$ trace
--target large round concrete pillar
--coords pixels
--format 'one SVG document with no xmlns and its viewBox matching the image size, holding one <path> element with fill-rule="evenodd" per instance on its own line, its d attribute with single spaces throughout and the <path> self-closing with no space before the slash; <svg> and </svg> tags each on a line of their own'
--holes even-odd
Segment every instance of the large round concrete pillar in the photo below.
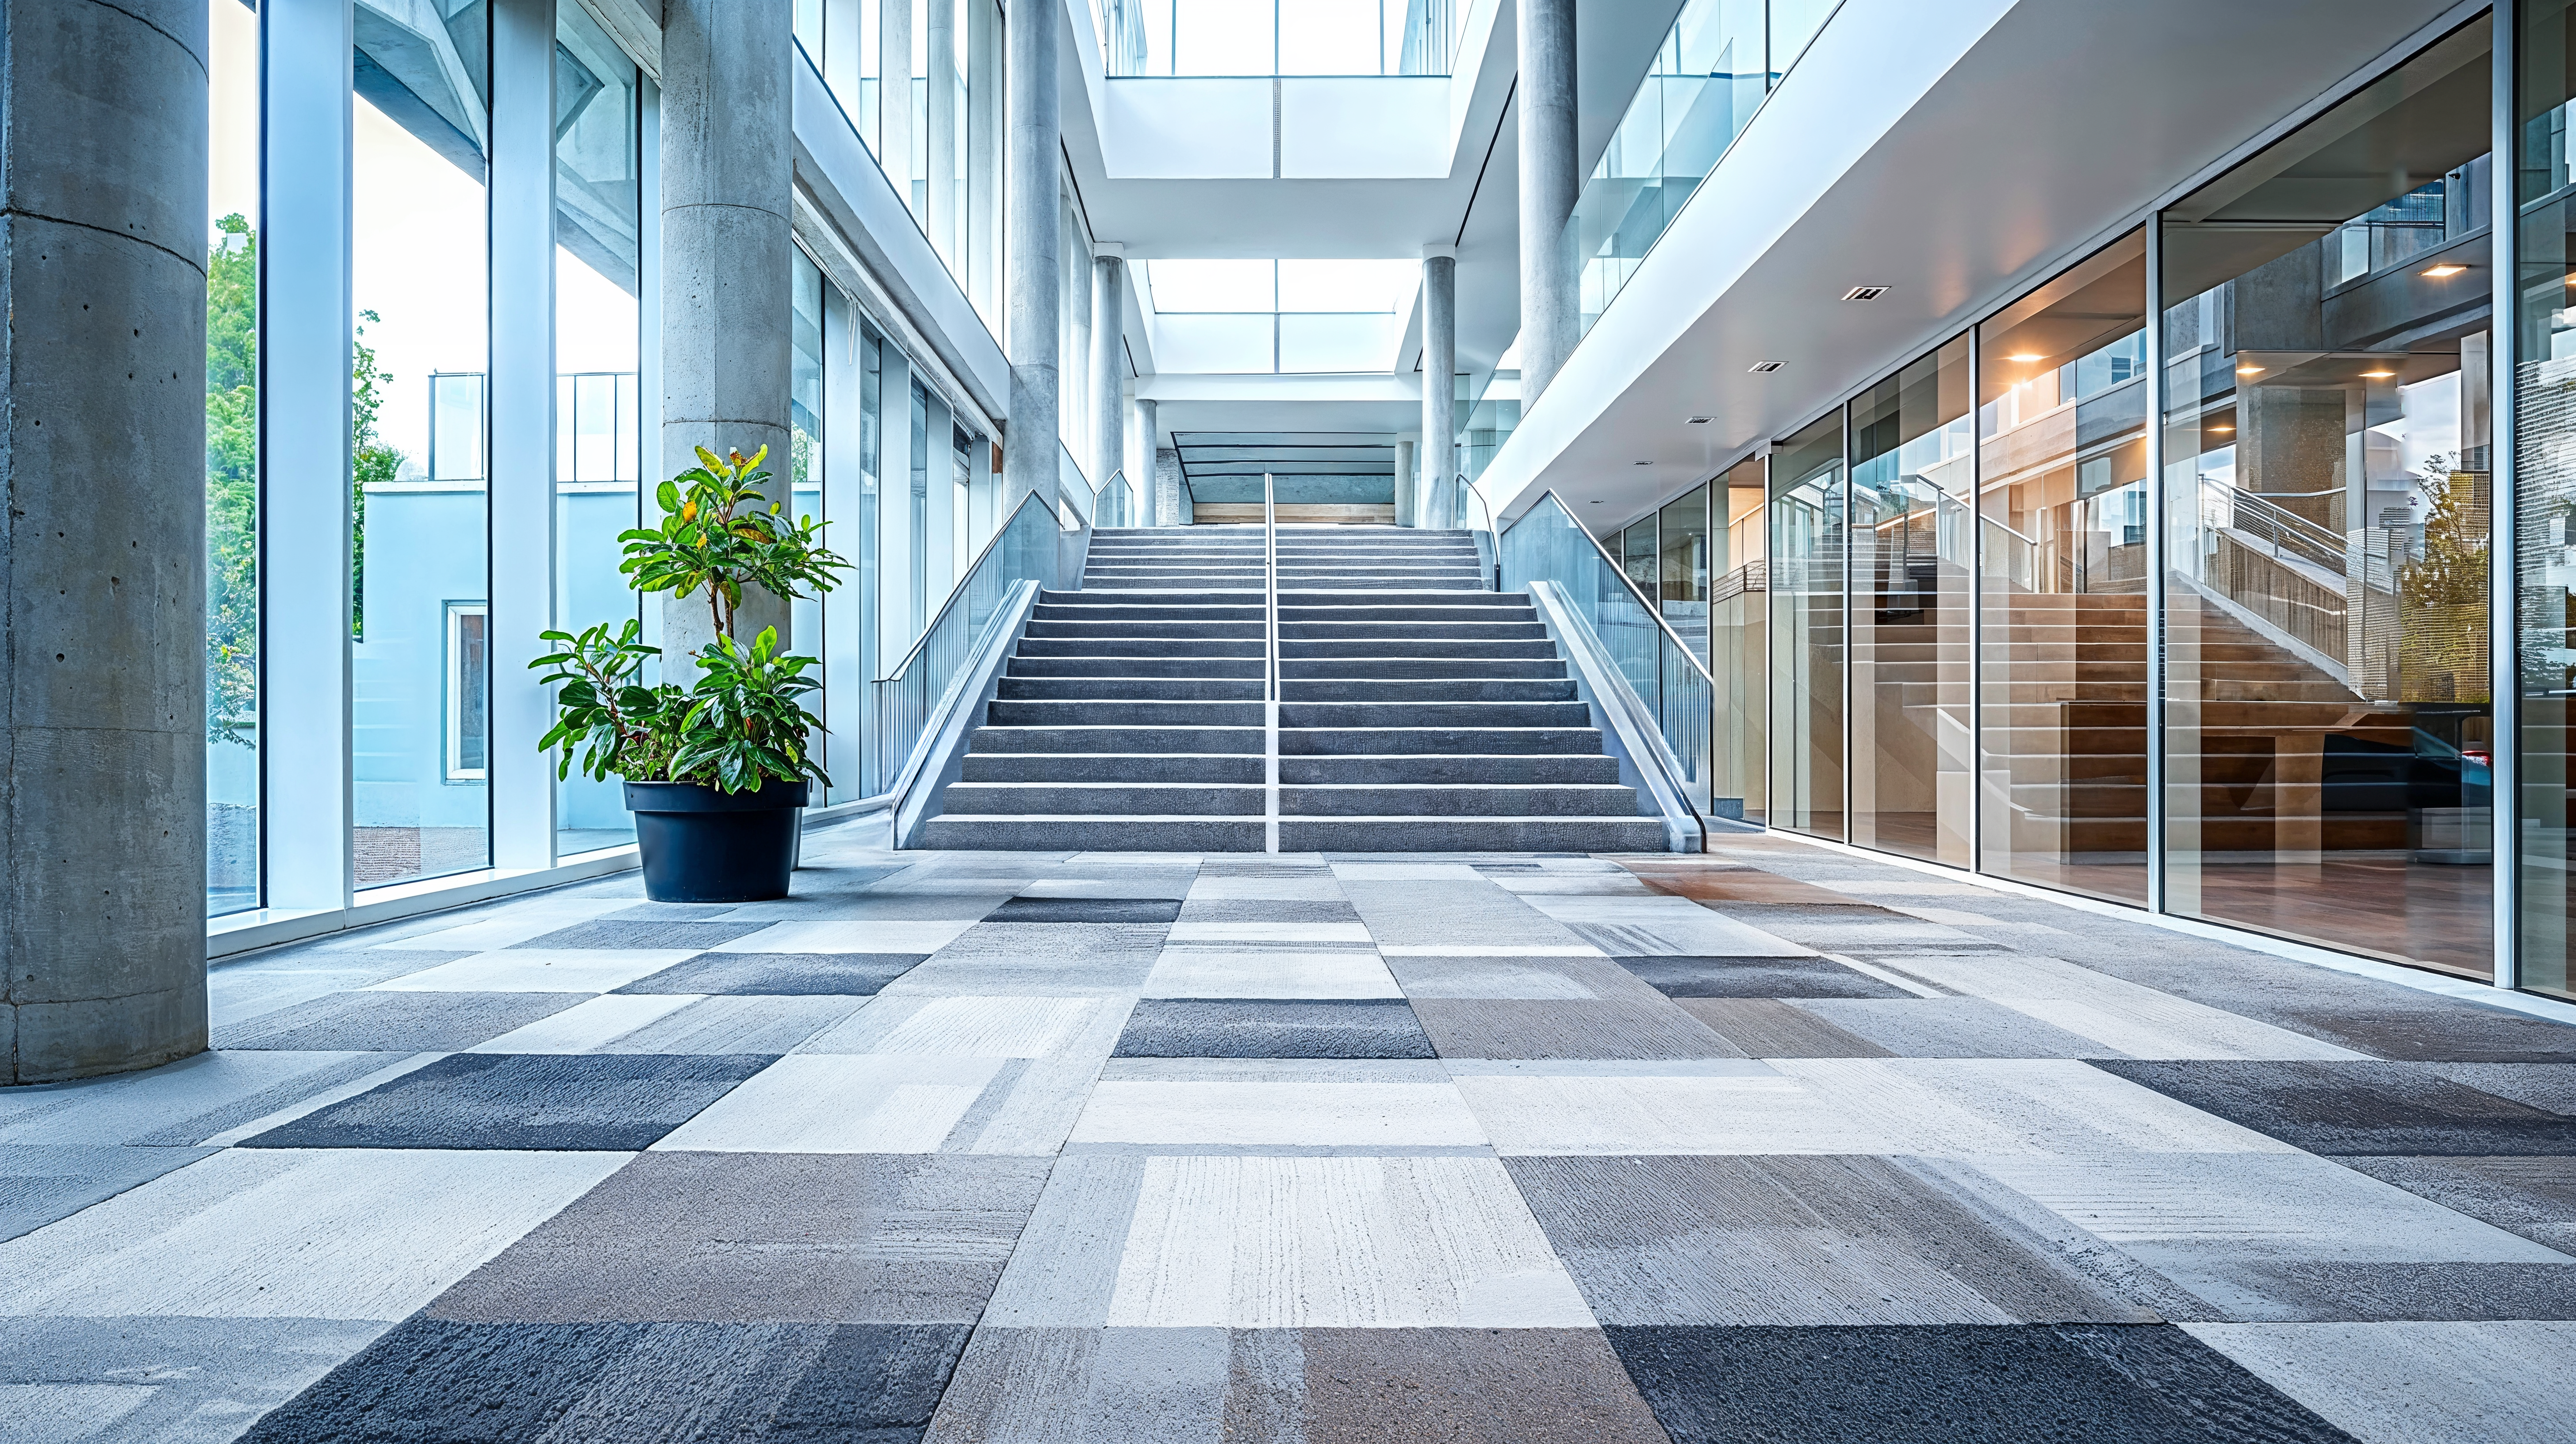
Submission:
<svg viewBox="0 0 2576 1444">
<path fill-rule="evenodd" d="M 1125 301 L 1124 259 L 1114 253 L 1095 256 L 1092 316 L 1091 379 L 1095 410 L 1094 482 L 1104 489 L 1126 469 L 1123 324 Z M 1126 525 L 1140 524 L 1131 517 Z M 1142 486 L 1137 491 L 1140 500 L 1144 494 Z"/>
<path fill-rule="evenodd" d="M 788 501 L 792 367 L 792 36 L 790 6 L 711 0 L 666 0 L 660 111 L 662 276 L 661 364 L 663 391 L 660 479 L 696 465 L 695 446 L 745 453 L 767 446 L 772 500 Z M 704 596 L 664 599 L 665 658 L 696 652 L 712 640 L 713 625 Z M 736 634 L 746 640 L 768 626 L 789 640 L 790 607 L 780 598 L 746 593 L 736 618 Z"/>
<path fill-rule="evenodd" d="M 0 476 L 9 504 L 0 519 L 0 1011 L 0 1085 L 54 1081 L 149 1067 L 201 1051 L 207 1044 L 205 898 L 205 340 L 208 156 L 207 10 L 182 4 L 120 7 L 91 0 L 10 0 L 0 7 L 0 109 L 10 132 L 1 153 L 0 362 L 7 388 Z"/>
<path fill-rule="evenodd" d="M 1524 412 L 1545 389 L 1580 338 L 1574 256 L 1563 232 L 1579 197 L 1576 61 L 1576 0 L 1518 0 L 1517 23 L 1519 76 L 1516 93 L 1518 157 L 1518 210 L 1521 287 L 1520 394 Z"/>
<path fill-rule="evenodd" d="M 1006 517 L 1032 492 L 1055 506 L 1059 493 L 1060 401 L 1061 215 L 1058 15 L 1045 7 L 1024 5 L 1012 8 L 1006 18 L 1005 347 L 1010 368 L 1003 497 Z"/>
</svg>

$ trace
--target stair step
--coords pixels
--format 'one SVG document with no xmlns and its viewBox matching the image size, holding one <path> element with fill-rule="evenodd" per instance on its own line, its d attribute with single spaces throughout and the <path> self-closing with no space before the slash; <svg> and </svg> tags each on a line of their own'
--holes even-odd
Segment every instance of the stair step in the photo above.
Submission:
<svg viewBox="0 0 2576 1444">
<path fill-rule="evenodd" d="M 1590 727 L 1470 728 L 1282 728 L 1278 736 L 1281 754 L 1348 756 L 1393 754 L 1408 755 L 1456 753 L 1552 753 L 1599 754 L 1603 748 L 1599 731 Z"/>
<path fill-rule="evenodd" d="M 1266 741 L 1264 727 L 1211 727 L 987 726 L 976 729 L 969 739 L 970 751 L 1019 754 L 1131 752 L 1149 754 L 1245 754 L 1260 757 Z"/>
<path fill-rule="evenodd" d="M 1580 701 L 1542 702 L 1283 702 L 1280 708 L 1280 726 L 1299 728 L 1580 727 L 1588 725 L 1591 710 Z"/>
<path fill-rule="evenodd" d="M 1554 644 L 1543 637 L 1529 640 L 1475 641 L 1437 641 L 1396 638 L 1363 640 L 1281 639 L 1281 662 L 1293 659 L 1422 657 L 1427 658 L 1500 658 L 1557 659 Z"/>
<path fill-rule="evenodd" d="M 1667 847 L 1663 824 L 1659 819 L 1636 817 L 1572 818 L 1549 817 L 1511 818 L 1340 817 L 1283 819 L 1279 823 L 1279 844 L 1282 852 L 1465 852 L 1662 853 Z"/>
<path fill-rule="evenodd" d="M 997 699 L 988 705 L 989 726 L 1048 728 L 1082 726 L 1185 727 L 1263 727 L 1266 718 L 1260 701 L 1038 701 Z"/>
<path fill-rule="evenodd" d="M 1022 639 L 1018 655 L 1030 657 L 1109 657 L 1122 656 L 1155 657 L 1263 658 L 1265 646 L 1261 640 L 1200 639 L 1108 638 L 1054 638 L 1036 637 Z"/>
<path fill-rule="evenodd" d="M 1251 754 L 1038 753 L 1026 754 L 971 752 L 962 760 L 962 779 L 971 782 L 1161 782 L 1263 786 L 1266 762 L 1256 751 Z"/>
<path fill-rule="evenodd" d="M 1073 677 L 1203 679 L 1259 679 L 1264 673 L 1264 660 L 1257 654 L 1246 657 L 1102 656 L 1015 656 L 1007 665 L 1006 677 Z"/>
<path fill-rule="evenodd" d="M 1283 786 L 1280 790 L 1280 815 L 1333 816 L 1590 817 L 1636 815 L 1637 798 L 1633 789 L 1618 785 L 1542 785 L 1358 784 Z"/>
<path fill-rule="evenodd" d="M 1576 699 L 1576 684 L 1570 679 L 1504 679 L 1482 678 L 1442 679 L 1282 679 L 1282 703 L 1364 702 L 1368 703 L 1491 702 L 1562 702 Z"/>
<path fill-rule="evenodd" d="M 1455 659 L 1432 657 L 1330 657 L 1322 658 L 1282 658 L 1279 671 L 1283 679 L 1347 679 L 1358 680 L 1560 678 L 1568 677 L 1568 664 L 1557 658 L 1497 658 Z"/>
<path fill-rule="evenodd" d="M 1602 754 L 1460 754 L 1319 756 L 1315 755 L 1283 755 L 1279 762 L 1279 779 L 1283 786 L 1427 785 L 1606 786 L 1619 783 L 1619 760 Z"/>
<path fill-rule="evenodd" d="M 1262 679 L 1115 677 L 1041 678 L 1005 676 L 998 681 L 997 700 L 1028 701 L 1208 701 L 1263 702 L 1265 689 Z"/>
<path fill-rule="evenodd" d="M 1219 785 L 1173 782 L 1083 782 L 1050 780 L 1023 782 L 960 782 L 949 785 L 942 798 L 943 815 L 1264 815 L 1268 803 L 1263 785 Z"/>
<path fill-rule="evenodd" d="M 1181 852 L 1263 852 L 1266 839 L 1266 821 L 1258 817 L 1036 815 L 951 817 L 943 815 L 926 821 L 922 841 L 929 848 L 963 850 Z"/>
</svg>

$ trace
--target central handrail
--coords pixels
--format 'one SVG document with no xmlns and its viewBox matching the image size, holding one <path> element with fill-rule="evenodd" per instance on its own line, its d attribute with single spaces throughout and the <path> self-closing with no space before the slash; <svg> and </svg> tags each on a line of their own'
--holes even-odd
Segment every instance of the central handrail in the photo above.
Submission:
<svg viewBox="0 0 2576 1444">
<path fill-rule="evenodd" d="M 1685 661 L 1704 679 L 1714 684 L 1713 675 L 1692 651 L 1690 646 L 1665 620 L 1656 602 L 1646 597 L 1626 571 L 1607 551 L 1596 537 L 1576 518 L 1556 491 L 1551 488 L 1542 493 L 1539 502 L 1553 501 L 1569 524 L 1590 543 L 1612 575 L 1616 576 Z M 1525 521 L 1538 504 L 1534 502 L 1531 508 L 1525 511 L 1497 536 L 1506 535 Z"/>
<path fill-rule="evenodd" d="M 1264 672 L 1265 702 L 1276 703 L 1279 699 L 1277 569 L 1275 500 L 1274 475 L 1264 472 L 1264 523 L 1265 651 Z"/>
</svg>

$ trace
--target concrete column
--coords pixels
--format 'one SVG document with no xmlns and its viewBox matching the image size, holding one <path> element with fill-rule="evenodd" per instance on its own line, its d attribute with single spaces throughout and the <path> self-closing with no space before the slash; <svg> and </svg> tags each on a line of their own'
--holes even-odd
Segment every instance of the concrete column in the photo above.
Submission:
<svg viewBox="0 0 2576 1444">
<path fill-rule="evenodd" d="M 1095 247 L 1090 358 L 1092 403 L 1095 411 L 1093 480 L 1105 491 L 1125 466 L 1125 420 L 1123 326 L 1125 281 L 1123 260 L 1110 246 Z"/>
<path fill-rule="evenodd" d="M 1159 465 L 1159 403 L 1156 399 L 1140 397 L 1134 402 L 1138 451 L 1136 482 L 1146 510 L 1145 525 L 1162 527 L 1177 525 L 1177 496 L 1166 497 L 1166 486 Z"/>
<path fill-rule="evenodd" d="M 958 142 L 957 0 L 925 0 L 927 78 L 924 228 L 941 256 L 948 261 L 952 274 L 964 278 L 964 267 L 959 263 L 958 188 L 956 181 Z"/>
<path fill-rule="evenodd" d="M 1061 245 L 1059 66 L 1058 19 L 1046 7 L 1015 7 L 1006 20 L 1008 94 L 1005 219 L 1006 236 L 1005 345 L 1011 369 L 1004 449 L 1004 516 L 1012 515 L 1023 497 L 1035 493 L 1053 507 L 1059 500 Z"/>
<path fill-rule="evenodd" d="M 1414 465 L 1417 442 L 1409 437 L 1400 437 L 1395 444 L 1393 491 L 1395 523 L 1400 526 L 1418 526 L 1414 509 L 1415 493 Z"/>
<path fill-rule="evenodd" d="M 152 20 L 97 0 L 12 0 L 0 13 L 6 28 L 0 99 L 9 134 L 0 152 L 0 299 L 10 323 L 1 333 L 0 481 L 9 503 L 0 516 L 0 872 L 0 1084 L 45 1082 L 150 1067 L 205 1048 L 205 339 L 208 145 L 207 16 L 203 6 L 152 5 Z"/>
<path fill-rule="evenodd" d="M 1419 481 L 1415 497 L 1417 525 L 1434 528 L 1451 528 L 1461 524 L 1452 517 L 1451 500 L 1455 470 L 1456 403 L 1455 394 L 1455 258 L 1445 251 L 1425 256 L 1422 288 L 1424 335 L 1422 437 L 1418 455 Z"/>
<path fill-rule="evenodd" d="M 1519 72 L 1515 103 L 1517 109 L 1521 394 L 1524 411 L 1542 393 L 1579 339 L 1578 295 L 1572 254 L 1562 235 L 1583 184 L 1578 161 L 1575 0 L 1520 0 L 1516 10 Z"/>
<path fill-rule="evenodd" d="M 792 291 L 790 67 L 794 53 L 789 7 L 706 0 L 666 0 L 661 84 L 662 406 L 660 479 L 696 465 L 695 446 L 717 451 L 768 448 L 774 499 L 786 500 L 790 431 Z M 687 680 L 672 659 L 693 654 L 712 642 L 713 626 L 706 600 L 665 598 L 663 613 L 666 678 Z M 768 626 L 790 640 L 790 608 L 783 599 L 746 594 L 737 615 L 736 634 L 746 640 Z"/>
</svg>

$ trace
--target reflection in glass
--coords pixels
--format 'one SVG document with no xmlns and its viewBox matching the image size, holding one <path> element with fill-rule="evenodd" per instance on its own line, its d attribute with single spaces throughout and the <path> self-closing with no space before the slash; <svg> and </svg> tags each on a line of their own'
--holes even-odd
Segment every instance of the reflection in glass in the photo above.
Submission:
<svg viewBox="0 0 2576 1444">
<path fill-rule="evenodd" d="M 2517 425 L 2514 447 L 2516 617 L 2515 668 L 2520 690 L 2516 821 L 2520 846 L 2517 947 L 2521 986 L 2564 997 L 2576 996 L 2569 955 L 2576 938 L 2576 289 L 2576 145 L 2571 145 L 2571 101 L 2576 101 L 2576 16 L 2567 0 L 2527 0 L 2522 9 L 2520 112 L 2515 167 L 2520 256 L 2512 363 Z"/>
<path fill-rule="evenodd" d="M 1843 411 L 1838 408 L 1775 447 L 1770 466 L 1769 547 L 1771 766 L 1770 825 L 1841 839 L 1844 834 L 1844 559 L 1847 500 L 1845 493 Z"/>
<path fill-rule="evenodd" d="M 559 6 L 556 52 L 556 428 L 557 624 L 569 630 L 639 617 L 638 600 L 619 571 L 620 533 L 639 524 L 642 421 L 639 405 L 640 305 L 639 70 L 580 5 Z M 568 855 L 632 841 L 633 830 L 619 784 L 575 775 L 558 783 L 557 852 Z"/>
<path fill-rule="evenodd" d="M 2483 977 L 2491 971 L 2491 720 L 2487 644 L 2490 467 L 2489 52 L 2481 19 L 2174 206 L 2164 217 L 2168 883 L 2169 909 Z"/>
<path fill-rule="evenodd" d="M 1730 468 L 1712 490 L 1712 506 L 1722 508 L 1723 527 L 1716 532 L 1710 605 L 1711 673 L 1717 689 L 1712 708 L 1712 805 L 1716 815 L 1759 823 L 1767 816 L 1767 705 L 1768 653 L 1767 565 L 1765 560 L 1766 460 L 1755 456 Z"/>
<path fill-rule="evenodd" d="M 1708 659 L 1710 585 L 1712 580 L 1708 507 L 1710 490 L 1705 484 L 1658 509 L 1654 526 L 1658 557 L 1656 598 L 1666 623 L 1705 665 Z"/>
<path fill-rule="evenodd" d="M 1970 703 L 1974 461 L 1971 438 L 1969 345 L 1964 335 L 1877 385 L 1852 404 L 1851 560 L 1852 842 L 1963 867 L 1970 863 L 1970 780 L 1973 772 Z"/>
<path fill-rule="evenodd" d="M 2137 903 L 2146 902 L 2147 519 L 2144 348 L 2144 237 L 2138 231 L 2066 271 L 1981 326 L 1977 417 L 1982 537 L 1982 867 L 2006 877 Z"/>
<path fill-rule="evenodd" d="M 261 215 L 258 15 L 238 0 L 208 0 L 210 108 L 206 414 L 207 654 L 207 906 L 209 917 L 256 907 L 260 904 L 258 653 L 257 218 Z"/>
<path fill-rule="evenodd" d="M 489 666 L 481 627 L 488 572 L 486 479 L 455 463 L 460 431 L 483 432 L 482 418 L 462 419 L 457 378 L 487 371 L 486 169 L 488 33 L 482 0 L 433 0 L 393 16 L 362 6 L 356 53 L 351 218 L 353 230 L 353 684 L 354 852 L 356 885 L 370 887 L 488 866 L 489 806 L 482 754 Z"/>
<path fill-rule="evenodd" d="M 819 268 L 800 251 L 791 257 L 791 458 L 786 468 L 772 467 L 774 475 L 785 478 L 787 509 L 795 517 L 824 519 L 824 344 L 823 339 L 824 285 Z M 791 601 L 789 645 L 795 654 L 820 659 L 828 656 L 824 639 L 824 610 L 821 596 L 810 592 Z M 826 730 L 811 740 L 813 754 L 829 773 L 830 725 L 843 720 L 830 710 L 831 694 L 827 691 L 811 699 L 808 706 L 826 719 Z M 836 545 L 827 528 L 825 545 Z"/>
</svg>

